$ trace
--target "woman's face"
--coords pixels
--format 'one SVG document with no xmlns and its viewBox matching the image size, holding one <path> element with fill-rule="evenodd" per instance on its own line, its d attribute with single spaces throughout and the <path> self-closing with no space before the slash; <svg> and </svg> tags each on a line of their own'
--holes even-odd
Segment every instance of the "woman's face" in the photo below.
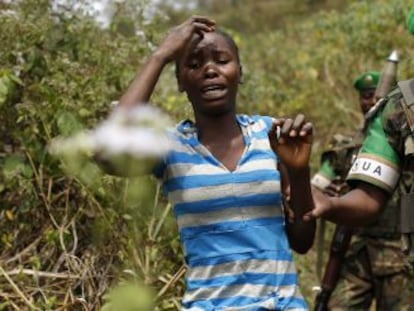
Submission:
<svg viewBox="0 0 414 311">
<path fill-rule="evenodd" d="M 240 81 L 241 73 L 239 59 L 236 50 L 222 34 L 215 32 L 204 33 L 203 38 L 195 37 L 187 48 L 179 62 L 178 75 L 178 81 L 180 90 L 186 92 L 189 100 L 192 103 L 194 111 L 198 114 L 203 114 L 213 116 L 228 112 L 234 110 L 238 85 Z"/>
</svg>

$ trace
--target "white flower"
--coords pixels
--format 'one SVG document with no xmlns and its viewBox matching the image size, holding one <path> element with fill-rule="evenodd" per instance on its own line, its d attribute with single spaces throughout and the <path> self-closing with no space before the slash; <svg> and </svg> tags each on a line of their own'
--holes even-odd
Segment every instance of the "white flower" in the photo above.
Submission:
<svg viewBox="0 0 414 311">
<path fill-rule="evenodd" d="M 92 152 L 94 149 L 94 142 L 89 132 L 81 132 L 72 136 L 63 138 L 64 137 L 58 137 L 52 140 L 49 146 L 49 151 L 51 154 L 58 155 L 65 154 L 84 153 L 86 154 Z"/>
<path fill-rule="evenodd" d="M 103 152 L 108 155 L 112 155 L 127 154 L 136 158 L 161 157 L 168 153 L 172 146 L 170 141 L 167 136 L 166 130 L 171 124 L 169 119 L 157 109 L 148 105 L 142 106 L 142 105 L 135 108 L 116 108 L 107 120 L 101 123 L 95 130 L 91 132 L 91 137 L 94 142 L 96 151 Z"/>
<path fill-rule="evenodd" d="M 170 119 L 159 110 L 148 105 L 140 105 L 134 108 L 130 108 L 116 107 L 108 118 L 91 131 L 83 132 L 67 138 L 56 138 L 51 144 L 49 149 L 52 154 L 61 155 L 71 155 L 76 153 L 85 154 L 97 154 L 102 158 L 108 161 L 112 161 L 114 166 L 127 166 L 130 171 L 134 166 L 139 167 L 145 166 L 145 161 L 149 160 L 152 162 L 165 156 L 172 149 L 172 142 L 168 137 L 167 132 L 167 128 L 171 126 Z"/>
</svg>

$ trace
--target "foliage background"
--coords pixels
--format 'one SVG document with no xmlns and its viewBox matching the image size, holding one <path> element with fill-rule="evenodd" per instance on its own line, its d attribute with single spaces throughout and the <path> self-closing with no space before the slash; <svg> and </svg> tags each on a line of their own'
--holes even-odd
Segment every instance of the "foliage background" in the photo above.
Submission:
<svg viewBox="0 0 414 311">
<path fill-rule="evenodd" d="M 169 28 L 181 22 L 191 13 L 213 16 L 222 27 L 233 35 L 240 48 L 244 75 L 238 103 L 240 112 L 265 114 L 275 116 L 290 116 L 302 111 L 315 124 L 315 139 L 311 169 L 317 170 L 320 154 L 334 133 L 352 133 L 362 122 L 352 81 L 361 71 L 382 69 L 384 61 L 394 48 L 400 55 L 398 79 L 413 77 L 413 39 L 405 30 L 405 19 L 412 2 L 408 0 L 346 1 L 321 0 L 269 1 L 226 0 L 182 1 L 179 10 L 165 1 L 155 8 L 147 1 L 114 1 L 110 7 L 112 18 L 107 28 L 100 26 L 93 17 L 86 15 L 79 5 L 83 1 L 67 1 L 64 6 L 56 7 L 56 2 L 45 0 L 12 1 L 0 1 L 0 177 L 0 310 L 99 310 L 103 308 L 115 311 L 121 302 L 133 300 L 142 309 L 177 310 L 182 292 L 183 261 L 169 205 L 160 194 L 155 182 L 149 177 L 128 180 L 105 175 L 92 163 L 59 160 L 50 156 L 46 149 L 52 138 L 60 135 L 67 136 L 85 128 L 91 128 L 106 117 L 146 57 L 156 46 Z M 172 65 L 162 76 L 152 101 L 166 111 L 176 120 L 192 116 L 185 97 L 177 92 Z M 296 257 L 303 292 L 309 303 L 313 302 L 312 286 L 319 284 L 315 272 L 315 251 L 311 250 L 307 255 Z M 118 284 L 126 284 L 117 292 L 109 290 Z M 149 297 L 155 297 L 154 307 Z"/>
</svg>

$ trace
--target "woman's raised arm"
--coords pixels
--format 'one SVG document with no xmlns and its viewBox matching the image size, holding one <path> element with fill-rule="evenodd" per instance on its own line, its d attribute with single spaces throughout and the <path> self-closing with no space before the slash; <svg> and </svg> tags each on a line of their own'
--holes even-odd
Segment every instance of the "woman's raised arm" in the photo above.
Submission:
<svg viewBox="0 0 414 311">
<path fill-rule="evenodd" d="M 185 47 L 190 41 L 194 34 L 198 34 L 201 38 L 204 32 L 214 31 L 215 22 L 207 17 L 197 16 L 193 16 L 180 25 L 170 30 L 167 36 L 159 46 L 149 58 L 141 70 L 137 75 L 120 100 L 121 107 L 131 107 L 135 105 L 148 102 L 153 92 L 155 86 L 165 65 L 171 61 L 177 60 L 181 55 Z"/>
</svg>

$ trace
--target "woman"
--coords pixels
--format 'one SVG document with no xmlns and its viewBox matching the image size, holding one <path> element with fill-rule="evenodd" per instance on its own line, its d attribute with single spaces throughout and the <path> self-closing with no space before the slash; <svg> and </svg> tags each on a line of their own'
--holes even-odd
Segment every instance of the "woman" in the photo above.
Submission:
<svg viewBox="0 0 414 311">
<path fill-rule="evenodd" d="M 188 268 L 186 279 L 186 291 L 183 301 L 183 310 L 254 310 L 307 309 L 305 302 L 298 289 L 297 279 L 290 247 L 300 253 L 305 253 L 313 244 L 315 221 L 301 222 L 302 215 L 312 209 L 313 205 L 310 189 L 308 164 L 312 140 L 312 126 L 301 114 L 294 119 L 279 120 L 268 117 L 240 115 L 235 112 L 237 91 L 242 74 L 237 46 L 231 37 L 215 29 L 215 22 L 207 17 L 195 16 L 172 30 L 148 60 L 120 101 L 121 107 L 128 108 L 148 102 L 161 73 L 167 63 L 175 61 L 179 90 L 186 93 L 193 108 L 195 122 L 187 120 L 178 124 L 174 132 L 176 147 L 156 170 L 156 175 L 161 181 L 169 200 L 173 203 Z M 290 221 L 285 221 L 285 213 L 282 209 L 281 178 L 285 189 L 289 189 Z"/>
</svg>

